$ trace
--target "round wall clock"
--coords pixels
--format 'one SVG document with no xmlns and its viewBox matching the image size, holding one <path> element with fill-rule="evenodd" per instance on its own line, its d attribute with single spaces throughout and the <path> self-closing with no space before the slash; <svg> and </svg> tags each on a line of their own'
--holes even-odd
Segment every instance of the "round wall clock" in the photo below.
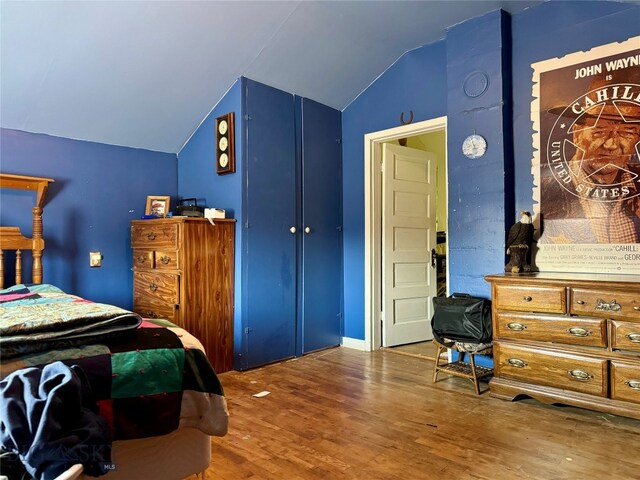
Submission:
<svg viewBox="0 0 640 480">
<path fill-rule="evenodd" d="M 463 142 L 462 146 L 462 150 L 463 154 L 469 158 L 474 159 L 478 158 L 484 155 L 486 151 L 487 145 L 485 138 L 480 135 L 474 134 L 467 137 Z"/>
</svg>

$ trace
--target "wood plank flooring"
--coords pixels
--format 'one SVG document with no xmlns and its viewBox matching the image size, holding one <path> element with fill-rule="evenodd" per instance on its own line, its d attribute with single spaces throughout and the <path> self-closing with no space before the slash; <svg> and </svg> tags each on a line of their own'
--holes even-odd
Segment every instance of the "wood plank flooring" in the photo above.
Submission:
<svg viewBox="0 0 640 480">
<path fill-rule="evenodd" d="M 274 479 L 280 480 L 311 479 L 415 480 L 426 479 L 640 479 L 640 421 L 570 407 L 549 406 L 532 400 L 508 402 L 492 398 L 487 394 L 476 396 L 469 380 L 447 377 L 433 385 L 431 378 L 433 365 L 431 361 L 385 351 L 367 353 L 345 348 L 337 348 L 246 372 L 227 372 L 220 375 L 230 409 L 230 430 L 226 437 L 213 439 L 212 465 L 206 472 L 207 480 Z M 272 392 L 267 396 L 257 399 L 251 395 L 265 390 Z"/>
</svg>

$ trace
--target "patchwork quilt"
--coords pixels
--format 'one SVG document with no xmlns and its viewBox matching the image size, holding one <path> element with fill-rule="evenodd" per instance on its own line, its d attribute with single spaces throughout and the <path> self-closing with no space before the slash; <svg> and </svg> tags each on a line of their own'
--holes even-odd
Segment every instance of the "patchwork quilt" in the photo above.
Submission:
<svg viewBox="0 0 640 480">
<path fill-rule="evenodd" d="M 224 436 L 228 427 L 228 412 L 222 386 L 199 341 L 187 332 L 166 320 L 142 319 L 137 316 L 136 325 L 101 336 L 97 342 L 94 336 L 78 344 L 69 345 L 64 338 L 57 348 L 4 358 L 5 337 L 17 331 L 22 338 L 57 332 L 51 325 L 66 315 L 65 307 L 68 303 L 91 304 L 74 296 L 71 302 L 63 300 L 65 294 L 59 290 L 55 292 L 46 286 L 26 287 L 22 286 L 11 293 L 4 290 L 0 291 L 0 322 L 3 358 L 0 364 L 0 378 L 27 367 L 41 367 L 59 360 L 69 366 L 78 365 L 86 376 L 98 405 L 100 414 L 108 423 L 114 440 L 141 438 L 166 434 L 180 427 L 196 427 L 208 435 Z M 31 304 L 39 305 L 38 313 L 29 318 L 23 314 L 25 310 L 17 307 Z M 86 328 L 91 322 L 72 320 L 73 324 Z M 96 315 L 99 324 L 105 318 L 102 312 Z M 112 310 L 119 316 L 132 313 Z M 93 310 L 89 307 L 87 316 L 92 317 Z M 37 303 L 44 298 L 50 302 Z M 49 315 L 48 309 L 56 311 Z M 18 312 L 13 319 L 13 312 Z"/>
<path fill-rule="evenodd" d="M 3 358 L 44 350 L 62 345 L 70 345 L 86 343 L 92 338 L 99 338 L 127 330 L 134 329 L 140 325 L 141 319 L 137 314 L 112 305 L 90 302 L 76 296 L 67 294 L 56 287 L 48 284 L 27 286 L 22 284 L 0 291 L 0 352 Z"/>
</svg>

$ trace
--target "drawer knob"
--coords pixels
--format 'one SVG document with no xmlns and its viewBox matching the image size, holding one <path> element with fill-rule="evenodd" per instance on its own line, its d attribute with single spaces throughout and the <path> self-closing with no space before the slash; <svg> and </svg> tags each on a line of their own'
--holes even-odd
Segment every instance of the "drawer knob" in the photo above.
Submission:
<svg viewBox="0 0 640 480">
<path fill-rule="evenodd" d="M 577 300 L 576 303 L 580 305 L 584 305 L 585 303 L 585 301 L 581 300 Z"/>
<path fill-rule="evenodd" d="M 637 311 L 640 311 L 640 306 L 634 306 L 633 309 Z"/>
<path fill-rule="evenodd" d="M 146 257 L 147 256 L 141 255 L 137 257 L 138 262 L 140 263 L 144 263 L 146 261 Z"/>
<path fill-rule="evenodd" d="M 640 380 L 631 380 L 624 382 L 625 385 L 634 390 L 640 390 Z"/>
<path fill-rule="evenodd" d="M 570 334 L 577 337 L 585 337 L 589 336 L 593 333 L 592 332 L 584 328 L 580 327 L 572 327 L 568 329 L 569 334 Z"/>
<path fill-rule="evenodd" d="M 149 310 L 145 312 L 145 315 L 149 318 L 156 318 L 156 316 L 155 312 Z"/>
<path fill-rule="evenodd" d="M 516 358 L 509 358 L 507 361 L 509 365 L 518 368 L 523 368 L 527 366 L 528 364 L 524 361 L 520 359 Z"/>
<path fill-rule="evenodd" d="M 530 296 L 527 296 L 523 297 L 523 300 L 526 302 L 530 302 L 532 301 L 532 297 Z"/>
<path fill-rule="evenodd" d="M 610 302 L 606 302 L 602 299 L 598 299 L 596 305 L 595 310 L 598 311 L 608 311 L 617 312 L 621 310 L 622 306 L 616 302 L 615 298 Z"/>
<path fill-rule="evenodd" d="M 527 326 L 518 322 L 511 322 L 507 324 L 507 328 L 510 330 L 515 331 L 521 331 L 526 329 L 528 327 Z"/>
<path fill-rule="evenodd" d="M 635 343 L 640 343 L 640 333 L 630 333 L 625 336 L 632 342 Z"/>
<path fill-rule="evenodd" d="M 150 290 L 155 292 L 158 288 L 158 285 L 154 283 L 151 283 L 149 286 L 149 288 Z"/>
<path fill-rule="evenodd" d="M 171 259 L 170 257 L 165 255 L 160 258 L 160 262 L 164 265 L 168 265 L 166 264 L 170 263 Z"/>
<path fill-rule="evenodd" d="M 569 378 L 577 380 L 582 381 L 588 381 L 594 378 L 592 374 L 583 370 L 578 369 L 575 369 L 568 371 Z"/>
<path fill-rule="evenodd" d="M 147 234 L 147 239 L 150 240 L 154 240 L 156 238 L 156 234 L 153 232 L 151 232 Z"/>
</svg>

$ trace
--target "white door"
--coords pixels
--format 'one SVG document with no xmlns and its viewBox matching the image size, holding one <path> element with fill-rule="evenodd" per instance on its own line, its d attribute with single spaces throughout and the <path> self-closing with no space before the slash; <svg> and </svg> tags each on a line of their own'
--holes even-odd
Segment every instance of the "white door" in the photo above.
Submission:
<svg viewBox="0 0 640 480">
<path fill-rule="evenodd" d="M 382 167 L 382 264 L 383 346 L 392 346 L 426 340 L 432 338 L 430 323 L 432 312 L 432 299 L 437 293 L 436 267 L 431 264 L 431 252 L 436 244 L 436 154 L 396 145 L 383 144 Z"/>
</svg>

